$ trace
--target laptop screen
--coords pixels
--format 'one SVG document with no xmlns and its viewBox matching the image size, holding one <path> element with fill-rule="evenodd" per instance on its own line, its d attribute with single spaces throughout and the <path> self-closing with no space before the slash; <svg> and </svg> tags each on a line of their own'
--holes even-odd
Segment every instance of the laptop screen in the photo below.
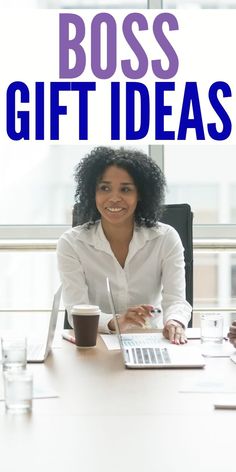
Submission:
<svg viewBox="0 0 236 472">
<path fill-rule="evenodd" d="M 120 330 L 119 323 L 118 318 L 119 320 L 117 313 L 116 315 L 116 311 L 113 297 L 110 284 L 109 278 L 107 276 L 106 280 L 108 296 L 111 309 L 113 316 L 116 332 L 120 346 L 123 352 L 124 346 L 122 336 Z"/>
<path fill-rule="evenodd" d="M 55 332 L 57 323 L 58 314 L 60 303 L 62 288 L 62 284 L 58 289 L 54 296 L 52 309 L 51 314 L 47 340 L 46 347 L 46 354 L 50 351 L 54 337 Z"/>
</svg>

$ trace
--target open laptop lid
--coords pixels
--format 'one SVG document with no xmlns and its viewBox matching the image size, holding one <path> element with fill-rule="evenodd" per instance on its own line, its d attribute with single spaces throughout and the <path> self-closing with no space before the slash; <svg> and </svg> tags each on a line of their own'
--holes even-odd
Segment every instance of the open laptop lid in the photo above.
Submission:
<svg viewBox="0 0 236 472">
<path fill-rule="evenodd" d="M 114 321 L 116 332 L 118 336 L 120 345 L 122 342 L 121 335 L 118 321 L 118 317 L 116 313 L 114 302 L 111 290 L 109 278 L 107 276 L 106 280 L 108 297 L 109 299 L 110 306 L 112 313 Z"/>
<path fill-rule="evenodd" d="M 107 290 L 110 306 L 112 313 L 114 321 L 116 332 L 121 350 L 125 361 L 124 348 L 122 337 L 120 330 L 118 319 L 118 317 L 116 313 L 114 302 L 111 290 L 109 278 L 107 276 L 106 280 Z"/>
<path fill-rule="evenodd" d="M 45 359 L 49 353 L 51 349 L 56 329 L 58 315 L 61 297 L 62 289 L 62 284 L 58 289 L 54 296 L 50 319 L 50 321 L 48 331 L 48 335 L 46 344 L 45 355 Z"/>
<path fill-rule="evenodd" d="M 51 350 L 56 328 L 61 296 L 62 288 L 61 285 L 53 297 L 53 301 L 47 332 L 47 336 L 43 336 L 44 340 L 42 341 L 41 336 L 40 338 L 36 338 L 24 332 L 24 336 L 27 335 L 27 341 L 28 345 L 27 350 L 27 363 L 41 363 L 45 361 L 48 355 Z M 5 333 L 1 332 L 1 336 L 12 334 L 16 334 L 15 330 L 5 330 Z M 0 359 L 1 357 L 1 351 L 0 353 Z"/>
</svg>

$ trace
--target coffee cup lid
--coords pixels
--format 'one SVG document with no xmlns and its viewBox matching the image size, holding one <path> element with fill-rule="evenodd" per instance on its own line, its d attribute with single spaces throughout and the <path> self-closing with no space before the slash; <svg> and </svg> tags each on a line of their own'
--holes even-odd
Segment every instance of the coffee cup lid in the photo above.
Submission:
<svg viewBox="0 0 236 472">
<path fill-rule="evenodd" d="M 99 306 L 93 305 L 74 305 L 71 311 L 72 316 L 74 314 L 79 314 L 83 313 L 85 314 L 96 313 L 100 313 L 100 309 Z"/>
</svg>

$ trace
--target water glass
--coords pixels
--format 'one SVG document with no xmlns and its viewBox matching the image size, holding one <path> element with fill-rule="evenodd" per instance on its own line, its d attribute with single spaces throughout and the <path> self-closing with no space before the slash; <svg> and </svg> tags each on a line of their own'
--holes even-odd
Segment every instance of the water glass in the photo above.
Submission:
<svg viewBox="0 0 236 472">
<path fill-rule="evenodd" d="M 223 337 L 224 319 L 222 313 L 205 313 L 201 315 L 201 336 L 202 350 L 203 354 L 207 355 L 212 353 L 218 349 L 223 343 Z"/>
<path fill-rule="evenodd" d="M 27 360 L 27 341 L 26 337 L 22 336 L 23 337 L 17 336 L 19 337 L 13 336 L 7 336 L 1 339 L 2 357 L 2 361 L 3 371 L 17 370 L 26 368 Z"/>
<path fill-rule="evenodd" d="M 33 386 L 33 378 L 32 373 L 25 371 L 27 370 L 15 371 L 13 370 L 4 372 L 4 383 L 5 403 L 5 407 L 7 411 L 14 413 L 24 413 L 30 412 L 32 408 Z"/>
</svg>

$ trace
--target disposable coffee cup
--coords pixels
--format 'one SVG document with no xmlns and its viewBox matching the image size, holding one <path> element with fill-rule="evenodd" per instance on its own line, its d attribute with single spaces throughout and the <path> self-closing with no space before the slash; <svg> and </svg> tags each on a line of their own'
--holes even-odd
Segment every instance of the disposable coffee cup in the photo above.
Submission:
<svg viewBox="0 0 236 472">
<path fill-rule="evenodd" d="M 99 317 L 101 312 L 98 306 L 94 305 L 75 305 L 72 309 L 71 313 L 72 315 L 74 328 L 75 340 L 76 346 L 80 348 L 88 348 L 96 346 L 98 327 Z"/>
</svg>

